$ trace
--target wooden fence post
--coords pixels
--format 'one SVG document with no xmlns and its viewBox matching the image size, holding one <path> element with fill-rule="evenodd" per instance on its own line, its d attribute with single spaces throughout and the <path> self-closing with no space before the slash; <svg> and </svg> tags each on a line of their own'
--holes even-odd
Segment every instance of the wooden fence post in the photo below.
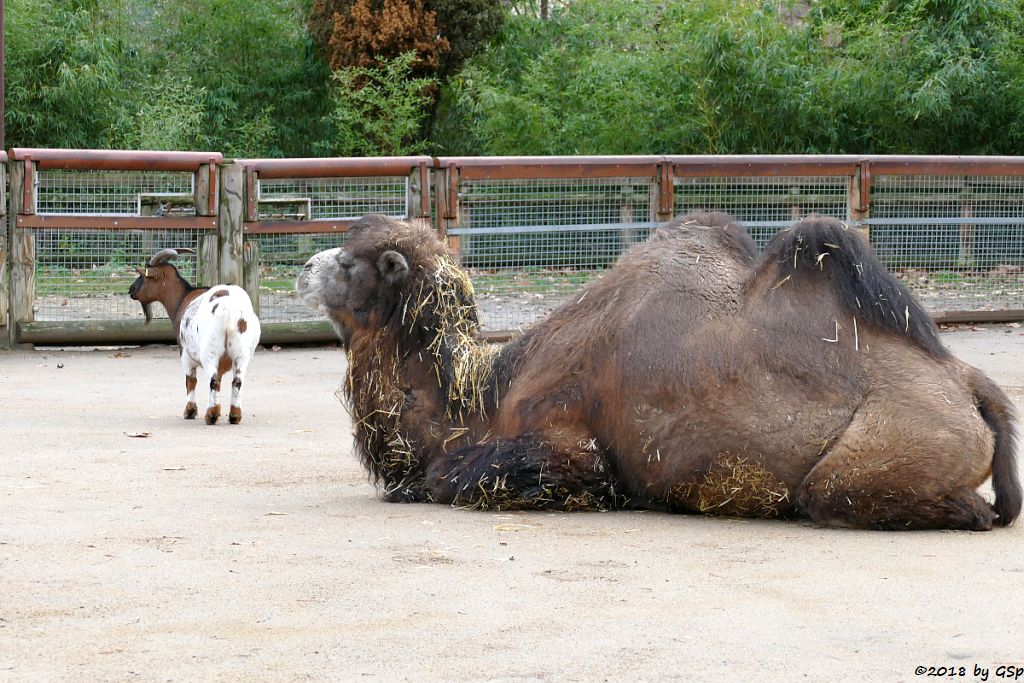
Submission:
<svg viewBox="0 0 1024 683">
<path fill-rule="evenodd" d="M 245 240 L 243 244 L 243 287 L 249 295 L 256 315 L 260 317 L 260 276 L 259 243 L 254 240 Z"/>
<path fill-rule="evenodd" d="M 870 200 L 871 180 L 870 161 L 864 160 L 858 164 L 857 169 L 850 179 L 848 194 L 848 211 L 850 221 L 854 223 L 857 230 L 870 245 L 870 225 L 860 223 L 870 216 Z"/>
<path fill-rule="evenodd" d="M 9 329 L 9 299 L 10 293 L 8 279 L 8 265 L 10 236 L 11 230 L 7 221 L 7 198 L 5 192 L 0 192 L 0 222 L 3 226 L 3 232 L 0 238 L 0 348 L 7 347 L 9 343 L 8 333 Z M 0 188 L 6 188 L 6 163 L 0 163 Z"/>
<path fill-rule="evenodd" d="M 220 184 L 219 230 L 220 242 L 219 277 L 221 284 L 242 284 L 243 274 L 242 254 L 244 209 L 243 180 L 243 168 L 233 163 L 220 166 Z"/>
<path fill-rule="evenodd" d="M 220 283 L 218 270 L 219 262 L 219 239 L 217 234 L 205 234 L 200 237 L 197 273 L 198 286 L 212 286 Z"/>
<path fill-rule="evenodd" d="M 9 249 L 10 275 L 8 343 L 13 348 L 18 342 L 18 324 L 34 321 L 35 285 L 35 255 L 34 236 L 30 230 L 22 230 L 17 227 L 18 218 L 25 208 L 24 199 L 26 195 L 26 179 L 33 177 L 33 161 L 27 160 L 21 163 L 12 164 L 10 170 L 11 174 L 10 183 L 11 193 L 9 205 L 11 224 Z"/>
<path fill-rule="evenodd" d="M 410 222 L 421 227 L 428 228 L 431 224 L 430 180 L 431 176 L 426 162 L 421 162 L 417 167 L 413 168 L 409 176 L 409 190 L 406 212 Z"/>
<path fill-rule="evenodd" d="M 658 176 L 652 186 L 653 195 L 651 201 L 655 222 L 664 222 L 672 220 L 674 213 L 674 189 L 675 181 L 673 164 L 666 160 L 659 164 Z"/>
<path fill-rule="evenodd" d="M 448 234 L 448 228 L 460 226 L 458 194 L 458 168 L 450 164 L 444 168 L 435 170 L 434 177 L 438 234 L 441 239 L 445 241 L 451 254 L 459 258 L 460 252 L 460 243 L 459 236 Z"/>
</svg>

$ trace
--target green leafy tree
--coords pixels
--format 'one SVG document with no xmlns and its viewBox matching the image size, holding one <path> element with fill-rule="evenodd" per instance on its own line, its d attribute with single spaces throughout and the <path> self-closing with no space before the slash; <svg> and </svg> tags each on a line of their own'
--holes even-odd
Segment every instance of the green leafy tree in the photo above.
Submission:
<svg viewBox="0 0 1024 683">
<path fill-rule="evenodd" d="M 174 2 L 166 0 L 7 0 L 7 141 L 11 146 L 203 148 L 250 156 L 309 156 L 315 142 L 326 135 L 323 119 L 328 110 L 330 73 L 317 55 L 305 28 L 308 0 Z"/>
<path fill-rule="evenodd" d="M 209 0 L 183 3 L 161 0 L 154 22 L 156 73 L 189 73 L 194 86 L 205 92 L 203 128 L 206 146 L 228 152 L 243 150 L 263 156 L 309 156 L 313 142 L 325 134 L 321 121 L 327 110 L 329 73 L 317 57 L 303 24 L 305 4 L 302 0 L 266 0 L 256 3 L 245 0 Z M 242 141 L 238 135 L 257 136 Z"/>
<path fill-rule="evenodd" d="M 6 0 L 6 141 L 9 146 L 92 147 L 103 145 L 114 123 L 119 119 L 125 83 L 138 79 L 133 61 L 138 49 L 125 37 L 132 35 L 116 5 L 103 8 L 97 2 L 63 2 L 56 0 Z"/>
<path fill-rule="evenodd" d="M 1020 37 L 1024 6 L 1008 0 L 819 0 L 805 13 L 792 12 L 784 4 L 754 2 L 640 3 L 629 0 L 579 0 L 555 10 L 547 23 L 526 14 L 514 15 L 491 46 L 445 85 L 432 137 L 437 152 L 466 154 L 687 153 L 1018 153 L 1022 144 L 1024 51 Z"/>
<path fill-rule="evenodd" d="M 431 99 L 428 93 L 437 82 L 432 78 L 411 76 L 416 56 L 414 52 L 407 52 L 383 63 L 380 67 L 351 67 L 339 70 L 334 76 L 335 91 L 332 95 L 332 110 L 326 119 L 333 132 L 329 142 L 318 150 L 327 154 L 346 156 L 410 155 L 423 151 L 426 142 L 416 139 Z"/>
</svg>

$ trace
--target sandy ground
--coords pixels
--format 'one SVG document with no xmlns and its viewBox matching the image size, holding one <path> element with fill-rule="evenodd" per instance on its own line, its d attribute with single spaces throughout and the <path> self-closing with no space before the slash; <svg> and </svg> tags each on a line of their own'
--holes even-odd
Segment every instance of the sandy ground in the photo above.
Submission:
<svg viewBox="0 0 1024 683">
<path fill-rule="evenodd" d="M 928 679 L 916 667 L 953 667 L 953 679 L 996 680 L 1002 664 L 1024 665 L 1024 525 L 983 534 L 850 532 L 802 524 L 624 512 L 600 514 L 479 513 L 425 505 L 391 505 L 380 502 L 350 452 L 350 421 L 334 396 L 345 362 L 337 348 L 261 350 L 251 366 L 241 426 L 182 421 L 183 391 L 175 351 L 167 346 L 138 349 L 19 351 L 0 354 L 0 680 L 273 680 L 552 680 L 912 681 Z M 992 374 L 1019 403 L 1024 403 L 1024 328 L 997 326 L 944 334 L 952 349 Z"/>
</svg>

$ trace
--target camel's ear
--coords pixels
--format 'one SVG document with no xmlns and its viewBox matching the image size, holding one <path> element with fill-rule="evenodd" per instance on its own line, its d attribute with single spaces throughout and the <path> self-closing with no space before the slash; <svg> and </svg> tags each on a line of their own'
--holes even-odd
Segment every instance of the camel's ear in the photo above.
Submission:
<svg viewBox="0 0 1024 683">
<path fill-rule="evenodd" d="M 404 279 L 409 269 L 408 264 L 404 256 L 395 250 L 390 250 L 383 253 L 378 260 L 378 268 L 382 276 L 388 284 L 394 285 L 399 283 Z"/>
</svg>

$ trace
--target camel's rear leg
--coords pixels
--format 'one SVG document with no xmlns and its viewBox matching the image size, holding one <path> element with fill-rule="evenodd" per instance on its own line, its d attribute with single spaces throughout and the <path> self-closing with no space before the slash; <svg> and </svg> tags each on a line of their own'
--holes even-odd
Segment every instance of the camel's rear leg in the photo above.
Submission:
<svg viewBox="0 0 1024 683">
<path fill-rule="evenodd" d="M 516 509 L 555 509 L 568 510 L 607 509 L 623 504 L 624 498 L 616 492 L 615 480 L 604 455 L 592 441 L 582 442 L 574 449 L 558 449 L 542 437 L 531 435 L 508 440 L 498 440 L 461 449 L 437 459 L 428 466 L 427 476 L 433 499 L 438 502 L 481 509 L 501 510 Z"/>
<path fill-rule="evenodd" d="M 909 420 L 895 420 L 884 412 L 862 409 L 828 454 L 813 467 L 799 487 L 797 502 L 804 514 L 820 523 L 857 528 L 892 529 L 945 529 L 990 530 L 995 516 L 993 509 L 975 490 L 987 476 L 991 461 L 992 443 L 985 430 L 973 430 L 962 424 L 953 429 L 941 424 L 908 424 Z"/>
</svg>

